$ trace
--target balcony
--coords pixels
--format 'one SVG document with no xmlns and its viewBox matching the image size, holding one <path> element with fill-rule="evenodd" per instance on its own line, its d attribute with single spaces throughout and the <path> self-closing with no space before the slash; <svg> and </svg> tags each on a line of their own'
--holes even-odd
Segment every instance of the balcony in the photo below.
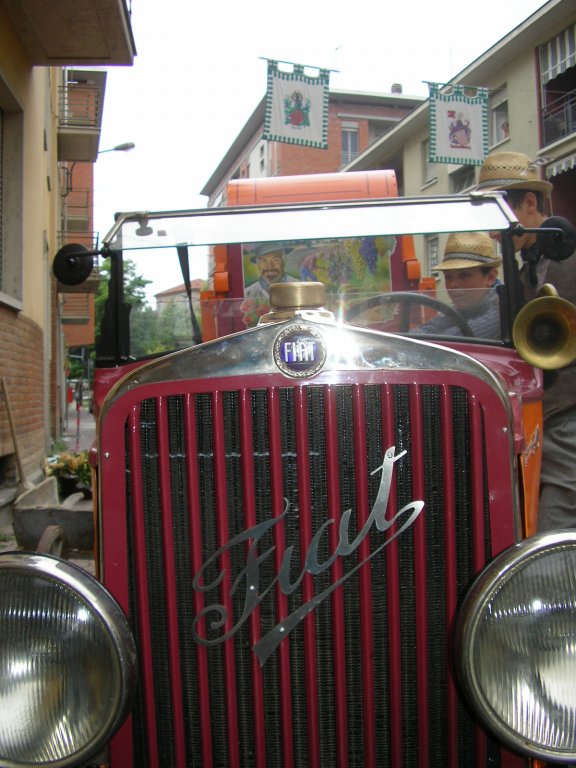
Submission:
<svg viewBox="0 0 576 768">
<path fill-rule="evenodd" d="M 543 129 L 544 145 L 548 145 L 576 133 L 576 91 L 572 91 L 563 95 L 559 98 L 547 105 L 542 114 L 542 123 Z"/>
<path fill-rule="evenodd" d="M 82 188 L 76 189 L 68 187 L 63 194 L 61 216 L 62 214 L 62 229 L 68 232 L 79 232 L 86 233 L 91 227 L 92 205 L 92 190 L 87 188 Z M 69 170 L 65 168 L 62 170 Z"/>
<path fill-rule="evenodd" d="M 131 26 L 130 13 L 125 0 L 59 0 L 53 3 L 42 0 L 3 0 L 25 51 L 32 65 L 45 66 L 91 66 L 132 65 L 136 51 Z"/>
<path fill-rule="evenodd" d="M 60 319 L 62 325 L 88 325 L 93 321 L 94 313 L 94 304 L 93 295 L 86 293 L 81 294 L 77 292 L 75 293 L 65 293 L 62 297 L 60 307 Z M 91 343 L 93 339 L 87 342 Z"/>
<path fill-rule="evenodd" d="M 58 153 L 58 161 L 72 161 L 95 162 L 97 158 L 100 136 L 106 77 L 106 72 L 95 71 L 66 70 L 67 81 L 59 88 Z"/>
</svg>

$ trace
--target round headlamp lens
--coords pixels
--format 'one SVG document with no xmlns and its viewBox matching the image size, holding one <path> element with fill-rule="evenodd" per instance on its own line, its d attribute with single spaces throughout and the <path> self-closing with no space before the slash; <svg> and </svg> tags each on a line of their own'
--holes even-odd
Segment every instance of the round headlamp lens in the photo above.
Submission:
<svg viewBox="0 0 576 768">
<path fill-rule="evenodd" d="M 103 587 L 86 573 L 68 563 L 45 557 L 11 555 L 0 559 L 0 764 L 12 766 L 62 766 L 75 765 L 96 750 L 117 726 L 124 712 L 133 681 L 135 656 L 133 644 L 120 609 Z"/>
<path fill-rule="evenodd" d="M 532 537 L 495 560 L 481 576 L 464 603 L 457 631 L 462 678 L 474 705 L 489 727 L 511 746 L 543 759 L 572 760 L 576 757 L 576 533 L 565 532 Z"/>
</svg>

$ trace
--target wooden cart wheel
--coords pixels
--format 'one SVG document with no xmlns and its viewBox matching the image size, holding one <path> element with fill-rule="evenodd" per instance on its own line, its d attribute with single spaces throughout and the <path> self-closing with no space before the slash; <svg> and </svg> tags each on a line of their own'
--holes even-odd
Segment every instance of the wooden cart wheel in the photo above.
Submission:
<svg viewBox="0 0 576 768">
<path fill-rule="evenodd" d="M 36 551 L 43 554 L 48 554 L 63 558 L 66 558 L 67 542 L 66 531 L 61 526 L 55 525 L 49 525 L 44 530 L 37 546 Z"/>
</svg>

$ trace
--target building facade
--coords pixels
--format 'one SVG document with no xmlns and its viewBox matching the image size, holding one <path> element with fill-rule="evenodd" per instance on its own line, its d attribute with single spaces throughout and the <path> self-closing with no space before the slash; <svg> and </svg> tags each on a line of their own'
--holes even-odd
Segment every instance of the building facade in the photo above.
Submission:
<svg viewBox="0 0 576 768">
<path fill-rule="evenodd" d="M 551 0 L 451 80 L 449 84 L 488 88 L 489 94 L 488 118 L 490 151 L 524 152 L 541 167 L 541 175 L 553 182 L 552 213 L 574 221 L 576 217 L 576 6 L 563 0 Z M 455 194 L 473 189 L 478 180 L 478 166 L 429 163 L 429 101 L 427 100 L 394 128 L 348 164 L 344 170 L 395 169 L 402 195 Z M 445 243 L 432 238 L 420 245 L 418 254 L 425 274 L 432 274 Z"/>
<path fill-rule="evenodd" d="M 328 129 L 328 149 L 323 149 L 262 140 L 265 114 L 265 97 L 259 104 L 200 193 L 208 196 L 208 207 L 215 207 L 226 203 L 226 187 L 229 181 L 235 179 L 333 172 L 338 171 L 364 151 L 381 136 L 395 127 L 414 109 L 421 104 L 422 98 L 403 95 L 401 85 L 393 85 L 391 94 L 374 94 L 359 92 L 329 91 Z"/>
<path fill-rule="evenodd" d="M 105 73 L 83 72 L 83 67 L 132 64 L 135 53 L 128 8 L 123 0 L 111 3 L 98 0 L 64 0 L 56 4 L 39 3 L 32 0 L 0 0 L 0 385 L 0 514 L 26 480 L 41 477 L 46 451 L 60 435 L 65 343 L 60 324 L 61 297 L 50 264 L 60 245 L 66 242 L 65 234 L 70 218 L 69 197 L 65 193 L 73 164 L 94 162 L 97 157 Z"/>
</svg>

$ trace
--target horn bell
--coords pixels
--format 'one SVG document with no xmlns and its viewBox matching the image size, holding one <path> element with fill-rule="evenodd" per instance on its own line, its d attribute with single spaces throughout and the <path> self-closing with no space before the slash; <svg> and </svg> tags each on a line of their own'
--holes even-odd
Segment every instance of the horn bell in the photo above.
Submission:
<svg viewBox="0 0 576 768">
<path fill-rule="evenodd" d="M 557 296 L 556 290 L 547 283 L 542 291 L 546 294 L 531 301 L 520 310 L 513 325 L 512 335 L 515 346 L 520 356 L 529 363 L 544 370 L 558 369 L 567 366 L 576 359 L 576 307 L 570 302 Z"/>
</svg>

